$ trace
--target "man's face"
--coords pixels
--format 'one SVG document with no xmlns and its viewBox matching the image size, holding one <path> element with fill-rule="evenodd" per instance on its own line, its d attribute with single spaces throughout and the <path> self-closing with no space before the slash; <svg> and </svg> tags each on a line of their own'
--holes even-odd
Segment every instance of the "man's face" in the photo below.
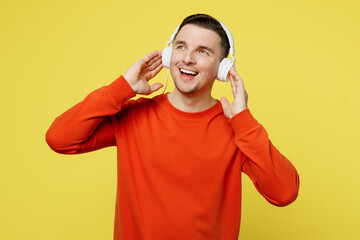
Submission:
<svg viewBox="0 0 360 240">
<path fill-rule="evenodd" d="M 214 81 L 217 75 L 218 67 L 220 62 L 221 50 L 221 39 L 216 32 L 208 29 L 202 28 L 193 24 L 186 24 L 178 33 L 173 45 L 173 50 L 171 58 L 170 69 L 176 88 L 181 93 L 189 95 L 196 94 L 204 94 L 211 93 L 211 89 Z"/>
</svg>

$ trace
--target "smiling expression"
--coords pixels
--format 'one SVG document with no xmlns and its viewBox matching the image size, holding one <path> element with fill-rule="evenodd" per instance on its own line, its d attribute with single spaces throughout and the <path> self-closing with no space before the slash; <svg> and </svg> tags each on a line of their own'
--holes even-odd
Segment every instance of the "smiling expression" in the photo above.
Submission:
<svg viewBox="0 0 360 240">
<path fill-rule="evenodd" d="M 175 39 L 171 58 L 170 69 L 176 88 L 175 90 L 187 95 L 198 94 L 211 94 L 212 85 L 217 75 L 218 67 L 221 59 L 221 37 L 214 31 L 191 24 L 187 24 L 181 28 Z"/>
</svg>

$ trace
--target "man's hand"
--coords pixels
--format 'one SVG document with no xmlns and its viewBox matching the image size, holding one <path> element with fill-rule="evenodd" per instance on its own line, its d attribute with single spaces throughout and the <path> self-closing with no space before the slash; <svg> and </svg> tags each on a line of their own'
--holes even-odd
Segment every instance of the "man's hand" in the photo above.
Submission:
<svg viewBox="0 0 360 240">
<path fill-rule="evenodd" d="M 143 94 L 147 95 L 152 93 L 161 88 L 164 85 L 161 83 L 157 83 L 149 85 L 148 81 L 157 75 L 163 67 L 161 59 L 162 57 L 162 53 L 157 51 L 153 51 L 144 57 L 135 62 L 127 71 L 123 76 L 127 80 L 129 84 L 136 94 Z"/>
<path fill-rule="evenodd" d="M 248 96 L 246 90 L 245 90 L 243 81 L 237 73 L 233 67 L 231 67 L 228 75 L 230 79 L 234 101 L 231 105 L 229 102 L 227 98 L 223 97 L 221 99 L 220 98 L 224 113 L 227 118 L 231 118 L 242 111 L 246 109 L 247 107 Z"/>
</svg>

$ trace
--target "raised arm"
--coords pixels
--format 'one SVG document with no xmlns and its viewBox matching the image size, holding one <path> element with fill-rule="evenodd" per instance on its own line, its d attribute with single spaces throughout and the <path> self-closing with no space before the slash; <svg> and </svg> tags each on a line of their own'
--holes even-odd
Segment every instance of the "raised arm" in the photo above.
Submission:
<svg viewBox="0 0 360 240">
<path fill-rule="evenodd" d="M 114 146 L 116 143 L 111 118 L 120 111 L 124 105 L 129 99 L 137 94 L 149 94 L 157 90 L 162 87 L 162 83 L 156 83 L 150 86 L 147 82 L 157 75 L 162 68 L 161 57 L 161 52 L 154 51 L 134 63 L 123 76 L 121 76 L 109 85 L 100 88 L 92 92 L 82 101 L 78 103 L 56 118 L 46 133 L 46 141 L 50 147 L 56 152 L 64 154 L 75 154 L 87 152 L 110 146 Z"/>
<path fill-rule="evenodd" d="M 299 185 L 299 177 L 295 168 L 289 160 L 277 150 L 270 140 L 264 127 L 255 120 L 247 107 L 248 96 L 242 80 L 233 68 L 230 69 L 229 76 L 234 97 L 234 101 L 231 105 L 226 98 L 222 98 L 221 101 L 225 115 L 229 118 L 230 123 L 235 133 L 235 141 L 242 154 L 242 171 L 250 177 L 258 191 L 262 195 L 271 203 L 278 206 L 285 206 L 291 203 L 297 198 Z"/>
</svg>

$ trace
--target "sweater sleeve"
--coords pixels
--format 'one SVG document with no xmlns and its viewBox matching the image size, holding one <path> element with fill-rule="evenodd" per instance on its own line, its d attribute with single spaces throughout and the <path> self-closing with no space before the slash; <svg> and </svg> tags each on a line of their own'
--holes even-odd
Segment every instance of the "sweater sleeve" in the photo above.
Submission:
<svg viewBox="0 0 360 240">
<path fill-rule="evenodd" d="M 119 112 L 126 101 L 136 95 L 122 75 L 110 84 L 102 87 L 88 94 L 85 99 L 72 107 L 56 118 L 47 131 L 45 137 L 46 141 L 50 148 L 56 152 L 63 154 L 77 154 L 97 150 L 102 148 L 116 145 L 115 135 L 112 124 L 109 117 Z"/>
<path fill-rule="evenodd" d="M 285 206 L 291 203 L 297 198 L 299 186 L 299 177 L 297 171 L 290 161 L 277 150 L 268 138 L 268 135 L 264 127 L 255 120 L 249 110 L 250 109 L 246 109 L 239 113 L 229 120 L 230 123 L 235 133 L 235 140 L 236 144 L 243 154 L 242 157 L 242 171 L 250 177 L 258 191 L 267 201 L 277 206 Z"/>
</svg>

